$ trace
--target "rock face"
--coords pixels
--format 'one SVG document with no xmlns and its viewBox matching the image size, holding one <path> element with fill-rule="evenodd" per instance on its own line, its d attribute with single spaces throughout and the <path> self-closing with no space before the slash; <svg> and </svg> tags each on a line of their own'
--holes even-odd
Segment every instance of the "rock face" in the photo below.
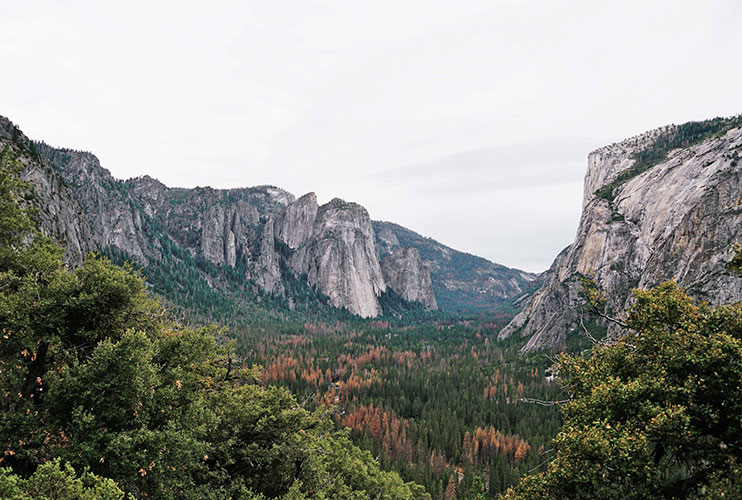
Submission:
<svg viewBox="0 0 742 500">
<path fill-rule="evenodd" d="M 214 265 L 243 269 L 245 280 L 252 280 L 264 293 L 284 294 L 282 263 L 327 295 L 331 303 L 366 318 L 382 313 L 378 298 L 386 289 L 376 249 L 374 232 L 367 211 L 359 205 L 336 199 L 319 208 L 314 194 L 310 193 L 297 200 L 289 193 L 271 186 L 230 190 L 169 188 L 155 179 L 145 176 L 122 181 L 114 178 L 93 154 L 32 143 L 7 119 L 0 121 L 0 143 L 13 145 L 26 167 L 24 177 L 31 181 L 42 208 L 40 215 L 42 230 L 67 247 L 66 259 L 72 265 L 80 265 L 87 250 L 114 249 L 143 263 L 165 258 L 201 258 Z"/>
<path fill-rule="evenodd" d="M 91 228 L 93 243 L 100 249 L 115 248 L 144 263 L 168 255 L 185 253 L 193 257 L 200 256 L 216 266 L 244 267 L 246 278 L 253 277 L 269 293 L 279 290 L 280 273 L 276 259 L 261 250 L 273 246 L 273 220 L 270 216 L 293 200 L 293 196 L 277 188 L 266 186 L 252 188 L 221 190 L 200 187 L 192 189 L 170 188 L 148 175 L 123 181 L 113 178 L 92 154 L 70 150 L 53 148 L 40 143 L 38 149 L 42 158 L 71 185 L 75 195 L 82 205 L 85 220 Z"/>
<path fill-rule="evenodd" d="M 7 146 L 13 150 L 17 158 L 23 165 L 22 178 L 30 183 L 36 198 L 44 201 L 37 215 L 40 231 L 65 247 L 64 258 L 69 265 L 76 266 L 81 264 L 87 252 L 96 248 L 90 228 L 82 216 L 83 210 L 70 186 L 57 175 L 40 158 L 34 144 L 9 120 L 0 115 L 0 150 Z"/>
<path fill-rule="evenodd" d="M 275 249 L 274 224 L 273 216 L 271 215 L 264 226 L 261 239 L 260 250 L 256 265 L 253 272 L 256 283 L 267 293 L 283 293 L 282 279 L 280 268 L 279 257 Z"/>
<path fill-rule="evenodd" d="M 385 257 L 381 264 L 383 276 L 388 287 L 404 299 L 410 302 L 417 302 L 422 303 L 428 311 L 437 309 L 437 305 L 433 290 L 429 267 L 423 264 L 418 251 L 412 247 L 406 247 L 395 251 Z"/>
<path fill-rule="evenodd" d="M 315 193 L 308 193 L 286 207 L 286 209 L 281 216 L 276 222 L 276 237 L 285 244 L 292 250 L 296 250 L 312 237 L 315 223 L 319 209 Z"/>
<path fill-rule="evenodd" d="M 383 260 L 389 254 L 405 247 L 411 247 L 417 250 L 423 263 L 429 268 L 434 295 L 438 307 L 450 310 L 486 310 L 491 309 L 527 291 L 538 275 L 499 265 L 482 258 L 450 248 L 430 238 L 424 237 L 406 228 L 390 222 L 374 221 L 373 225 L 376 232 L 376 243 Z"/>
<path fill-rule="evenodd" d="M 729 273 L 726 266 L 733 256 L 733 243 L 742 241 L 742 163 L 738 160 L 742 150 L 742 130 L 737 120 L 710 137 L 689 147 L 671 150 L 663 161 L 616 186 L 611 200 L 597 195 L 596 191 L 633 165 L 638 153 L 655 144 L 663 134 L 673 133 L 677 128 L 665 127 L 595 151 L 589 155 L 582 214 L 575 242 L 558 256 L 546 277 L 544 286 L 531 297 L 522 312 L 500 333 L 500 338 L 517 334 L 529 338 L 524 351 L 561 345 L 568 333 L 576 328 L 579 317 L 575 306 L 580 286 L 578 276 L 592 276 L 608 296 L 607 309 L 616 314 L 630 305 L 632 288 L 647 288 L 674 278 L 690 295 L 714 304 L 742 300 L 742 279 Z M 619 333 L 612 326 L 608 335 Z"/>
<path fill-rule="evenodd" d="M 310 284 L 317 285 L 336 307 L 345 307 L 353 313 L 363 317 L 374 317 L 382 312 L 378 298 L 386 289 L 375 245 L 374 231 L 367 211 L 361 205 L 346 202 L 336 198 L 317 209 L 312 231 L 301 244 L 291 258 L 291 267 L 295 272 L 307 275 Z M 300 207 L 292 213 L 312 214 L 313 210 Z M 297 232 L 289 232 L 290 241 L 298 241 Z M 313 198 L 304 201 L 304 205 L 311 205 Z"/>
<path fill-rule="evenodd" d="M 65 260 L 71 265 L 80 265 L 87 250 L 108 252 L 162 269 L 189 269 L 191 281 L 201 279 L 215 288 L 228 276 L 239 288 L 251 283 L 267 294 L 283 295 L 289 305 L 293 303 L 290 284 L 302 280 L 328 297 L 330 303 L 365 318 L 383 313 L 379 298 L 389 286 L 406 300 L 421 302 L 429 309 L 436 309 L 437 293 L 467 293 L 487 303 L 501 302 L 522 291 L 534 276 L 505 268 L 451 249 L 430 240 L 421 245 L 422 237 L 398 225 L 372 222 L 363 206 L 337 199 L 319 207 L 314 192 L 296 199 L 290 193 L 272 186 L 233 189 L 171 188 L 147 175 L 122 181 L 113 177 L 93 154 L 32 142 L 7 119 L 0 117 L 0 146 L 10 145 L 26 167 L 23 176 L 33 184 L 40 210 L 39 218 L 41 229 L 66 247 Z M 470 267 L 475 261 L 477 280 L 468 275 L 456 277 L 459 266 Z M 383 273 L 380 258 L 386 257 Z M 381 224 L 379 237 L 374 229 Z"/>
<path fill-rule="evenodd" d="M 73 186 L 85 209 L 85 216 L 93 230 L 93 241 L 101 248 L 116 248 L 141 261 L 161 258 L 167 247 L 176 247 L 195 257 L 200 256 L 214 265 L 235 267 L 244 262 L 245 279 L 251 279 L 267 294 L 284 294 L 282 260 L 298 275 L 306 275 L 308 282 L 329 297 L 331 303 L 363 317 L 375 316 L 381 313 L 378 297 L 386 289 L 374 243 L 375 237 L 368 214 L 362 206 L 336 199 L 318 208 L 315 194 L 310 193 L 297 200 L 287 192 L 271 187 L 219 190 L 208 188 L 183 189 L 170 188 L 147 176 L 121 181 L 112 178 L 93 155 L 41 146 L 42 154 Z"/>
</svg>

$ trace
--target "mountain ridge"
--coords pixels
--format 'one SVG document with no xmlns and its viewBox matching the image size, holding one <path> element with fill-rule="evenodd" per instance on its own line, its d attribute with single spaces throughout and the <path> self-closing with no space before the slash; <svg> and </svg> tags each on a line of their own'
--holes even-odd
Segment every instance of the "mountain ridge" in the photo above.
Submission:
<svg viewBox="0 0 742 500">
<path fill-rule="evenodd" d="M 430 262 L 408 251 L 392 265 L 381 266 L 390 253 L 377 251 L 378 239 L 368 212 L 362 206 L 336 198 L 320 206 L 312 192 L 298 198 L 283 189 L 271 185 L 226 189 L 169 187 L 149 174 L 124 180 L 115 178 L 94 154 L 31 141 L 8 119 L 0 117 L 0 143 L 17 148 L 27 168 L 26 176 L 33 184 L 41 207 L 54 207 L 56 212 L 42 221 L 42 228 L 68 249 L 68 262 L 78 266 L 87 251 L 94 250 L 126 256 L 146 266 L 164 258 L 205 260 L 205 265 L 232 268 L 228 273 L 239 287 L 241 281 L 254 283 L 263 293 L 282 296 L 287 293 L 288 272 L 329 298 L 330 304 L 365 318 L 382 314 L 380 297 L 388 288 L 403 299 L 429 310 L 437 309 L 435 290 L 441 290 L 440 283 L 430 277 Z M 508 291 L 520 292 L 532 278 L 531 274 L 515 271 L 516 287 L 501 286 L 506 293 L 494 294 L 472 305 L 492 309 L 509 299 Z M 509 269 L 489 262 L 493 269 Z M 287 297 L 289 305 L 295 303 L 295 298 Z M 58 205 L 73 208 L 64 212 Z M 55 195 L 63 200 L 53 204 Z M 206 281 L 213 284 L 214 280 L 205 275 Z M 495 284 L 500 277 L 492 274 Z"/>
<path fill-rule="evenodd" d="M 456 250 L 428 237 L 423 236 L 396 223 L 385 221 L 373 221 L 376 232 L 377 241 L 382 257 L 401 247 L 412 247 L 417 249 L 423 262 L 431 267 L 431 278 L 436 298 L 443 309 L 456 310 L 486 310 L 494 303 L 501 304 L 529 289 L 531 284 L 539 275 L 507 267 L 469 253 Z"/>
</svg>

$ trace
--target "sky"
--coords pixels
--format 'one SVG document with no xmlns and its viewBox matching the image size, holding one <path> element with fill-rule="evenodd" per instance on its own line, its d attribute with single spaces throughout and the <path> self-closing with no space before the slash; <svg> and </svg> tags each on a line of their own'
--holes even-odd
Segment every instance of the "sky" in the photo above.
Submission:
<svg viewBox="0 0 742 500">
<path fill-rule="evenodd" d="M 594 149 L 666 124 L 742 113 L 742 1 L 523 1 L 469 0 L 281 1 L 142 1 L 112 2 L 27 0 L 0 4 L 0 113 L 15 122 L 29 137 L 57 146 L 92 151 L 118 179 L 148 174 L 171 186 L 239 187 L 266 184 L 279 186 L 298 196 L 314 190 L 321 204 L 337 197 L 365 205 L 373 219 L 393 221 L 450 246 L 513 267 L 536 272 L 547 269 L 558 252 L 573 241 L 579 220 L 587 154 Z"/>
</svg>

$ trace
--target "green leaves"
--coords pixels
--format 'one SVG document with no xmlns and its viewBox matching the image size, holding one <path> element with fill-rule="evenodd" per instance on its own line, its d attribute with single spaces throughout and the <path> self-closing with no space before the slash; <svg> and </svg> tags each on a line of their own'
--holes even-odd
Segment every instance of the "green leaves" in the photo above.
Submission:
<svg viewBox="0 0 742 500">
<path fill-rule="evenodd" d="M 30 478 L 24 479 L 14 474 L 7 468 L 0 469 L 0 497 L 9 500 L 114 500 L 134 499 L 126 495 L 112 480 L 99 477 L 89 473 L 84 473 L 81 477 L 77 477 L 73 468 L 67 463 L 63 464 L 57 459 L 41 465 Z"/>
<path fill-rule="evenodd" d="M 742 305 L 723 306 L 715 309 L 696 305 L 671 281 L 648 291 L 635 291 L 636 301 L 626 322 L 633 331 L 609 347 L 597 347 L 587 355 L 561 357 L 558 371 L 573 400 L 563 406 L 564 427 L 555 440 L 557 456 L 544 473 L 524 479 L 520 485 L 508 492 L 507 499 L 546 498 L 668 498 L 700 492 L 714 481 L 715 474 L 725 475 L 730 463 L 736 463 L 742 456 L 742 352 Z"/>
<path fill-rule="evenodd" d="M 742 246 L 738 243 L 733 246 L 734 256 L 728 265 L 729 270 L 737 274 L 742 274 Z"/>
<path fill-rule="evenodd" d="M 254 370 L 231 367 L 231 345 L 218 345 L 216 328 L 186 329 L 163 322 L 158 304 L 146 295 L 140 278 L 92 256 L 81 269 L 71 272 L 55 267 L 40 280 L 22 278 L 14 293 L 0 294 L 0 305 L 5 304 L 6 345 L 16 349 L 3 352 L 3 362 L 14 367 L 1 382 L 7 396 L 19 392 L 34 366 L 51 387 L 43 406 L 33 406 L 26 397 L 18 397 L 0 419 L 0 437 L 16 467 L 23 468 L 51 457 L 62 457 L 70 463 L 116 481 L 124 490 L 152 498 L 252 498 L 261 494 L 273 497 L 295 493 L 311 498 L 425 498 L 420 488 L 403 482 L 396 474 L 382 472 L 371 456 L 355 448 L 345 434 L 336 434 L 327 415 L 305 411 L 285 389 L 266 388 L 253 384 L 259 377 Z M 34 363 L 41 344 L 49 347 L 42 363 Z"/>
</svg>

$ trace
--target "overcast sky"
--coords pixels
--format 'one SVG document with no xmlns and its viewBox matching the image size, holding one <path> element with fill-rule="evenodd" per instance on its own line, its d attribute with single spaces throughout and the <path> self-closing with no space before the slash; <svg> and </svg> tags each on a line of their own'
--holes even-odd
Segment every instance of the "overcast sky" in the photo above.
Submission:
<svg viewBox="0 0 742 500">
<path fill-rule="evenodd" d="M 363 204 L 374 219 L 394 221 L 451 246 L 506 265 L 541 272 L 574 237 L 579 217 L 586 157 L 590 150 L 665 124 L 742 113 L 742 1 L 558 1 L 298 1 L 101 2 L 28 0 L 0 4 L 0 111 L 31 137 L 55 145 L 91 151 L 119 179 L 148 174 L 172 186 L 234 187 L 273 184 L 299 195 L 315 190 L 321 204 L 336 196 Z"/>
</svg>

